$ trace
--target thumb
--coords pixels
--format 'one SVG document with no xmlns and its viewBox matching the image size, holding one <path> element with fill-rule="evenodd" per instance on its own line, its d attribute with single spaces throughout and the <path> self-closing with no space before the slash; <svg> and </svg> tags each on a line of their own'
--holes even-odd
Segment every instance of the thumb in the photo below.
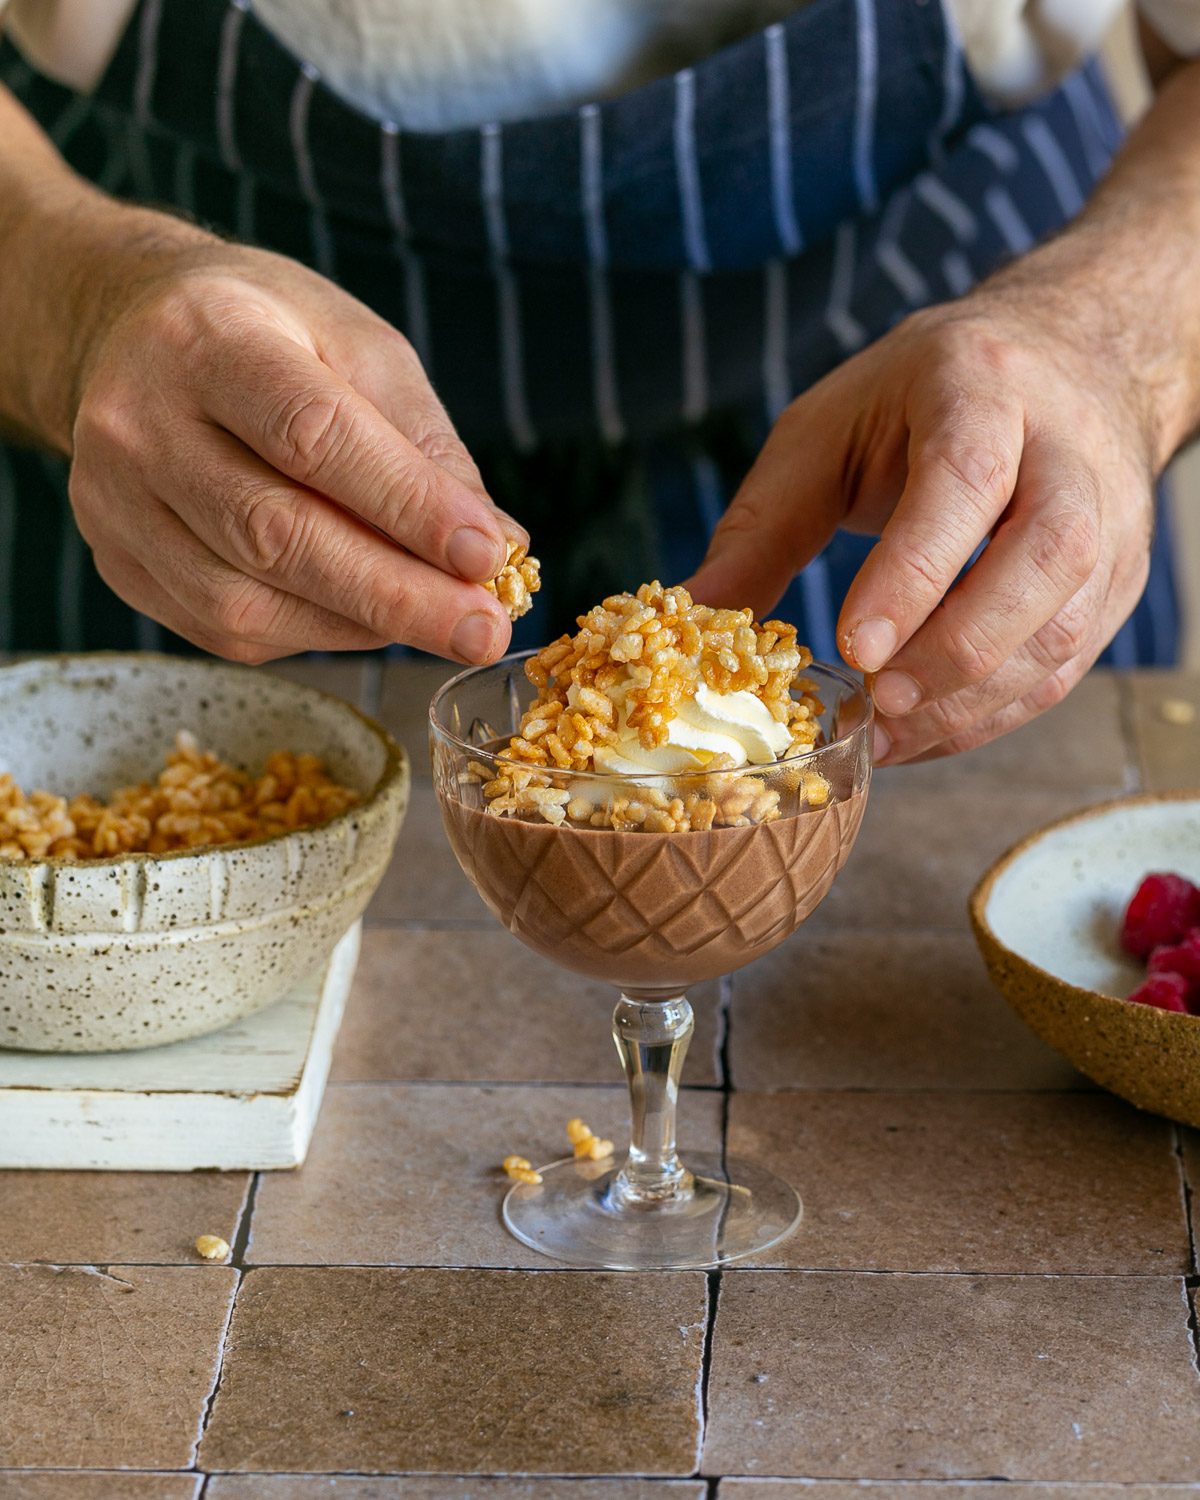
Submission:
<svg viewBox="0 0 1200 1500">
<path fill-rule="evenodd" d="M 762 618 L 774 607 L 796 574 L 825 548 L 837 528 L 840 512 L 841 481 L 834 467 L 833 445 L 827 442 L 818 447 L 802 442 L 792 410 L 780 419 L 715 530 L 704 560 L 687 586 L 698 602 L 734 608 L 750 607 Z"/>
</svg>

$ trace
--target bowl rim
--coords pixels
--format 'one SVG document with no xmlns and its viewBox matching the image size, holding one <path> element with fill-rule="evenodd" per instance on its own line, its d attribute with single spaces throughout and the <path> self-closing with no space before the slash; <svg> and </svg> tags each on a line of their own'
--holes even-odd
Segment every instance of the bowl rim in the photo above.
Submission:
<svg viewBox="0 0 1200 1500">
<path fill-rule="evenodd" d="M 972 890 L 968 902 L 968 913 L 978 943 L 987 942 L 1034 974 L 1048 979 L 1072 996 L 1124 1006 L 1129 1004 L 1128 1000 L 1078 985 L 1047 969 L 1015 950 L 998 936 L 987 917 L 987 906 L 996 883 L 1002 874 L 1031 847 L 1047 835 L 1074 824 L 1093 820 L 1119 809 L 1163 803 L 1182 802 L 1200 802 L 1200 788 L 1125 794 L 1089 805 L 1051 821 L 1025 835 L 997 858 L 983 873 Z M 1158 1011 L 1159 1016 L 1172 1020 L 1200 1023 L 1200 1015 Z M 1154 1007 L 1138 1007 L 1149 1011 Z"/>
<path fill-rule="evenodd" d="M 751 762 L 710 772 L 697 771 L 673 773 L 645 771 L 623 772 L 607 772 L 561 768 L 564 774 L 573 780 L 644 784 L 649 776 L 663 777 L 697 775 L 714 776 L 737 776 L 796 764 L 850 743 L 855 737 L 871 730 L 875 716 L 873 697 L 864 681 L 845 667 L 814 659 L 798 673 L 798 680 L 814 668 L 840 681 L 861 697 L 864 707 L 863 720 L 852 729 L 820 745 L 767 762 Z M 492 662 L 469 667 L 457 673 L 440 685 L 430 702 L 427 718 L 430 729 L 443 737 L 458 751 L 483 761 L 499 761 L 497 753 L 472 744 L 455 734 L 438 716 L 438 707 L 443 698 L 466 679 L 484 672 L 531 659 L 544 647 L 509 654 Z M 869 763 L 874 760 L 869 740 L 866 751 Z"/>
<path fill-rule="evenodd" d="M 384 767 L 374 786 L 355 805 L 321 821 L 235 843 L 211 844 L 157 853 L 138 851 L 112 856 L 83 859 L 59 855 L 35 859 L 0 856 L 0 871 L 34 872 L 40 869 L 100 870 L 139 864 L 160 864 L 267 846 L 301 834 L 327 829 L 359 816 L 382 800 L 397 784 L 404 785 L 411 780 L 408 752 L 377 720 L 336 694 L 288 679 L 259 668 L 210 656 L 173 655 L 165 652 L 109 650 L 89 652 L 38 653 L 0 664 L 0 684 L 11 673 L 56 664 L 68 669 L 73 663 L 156 663 L 205 671 L 227 671 L 248 676 L 262 675 L 339 706 L 357 718 L 382 745 L 385 753 Z"/>
</svg>

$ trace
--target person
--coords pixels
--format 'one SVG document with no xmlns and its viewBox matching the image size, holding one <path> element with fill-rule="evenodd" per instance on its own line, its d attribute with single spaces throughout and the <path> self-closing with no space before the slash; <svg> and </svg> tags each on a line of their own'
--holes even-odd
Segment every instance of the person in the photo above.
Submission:
<svg viewBox="0 0 1200 1500">
<path fill-rule="evenodd" d="M 1142 33 L 1159 92 L 1125 146 L 1091 48 L 1116 4 L 1037 0 L 592 0 L 567 8 L 546 0 L 103 0 L 10 0 L 0 64 L 0 414 L 0 648 L 184 644 L 254 664 L 290 653 L 406 645 L 470 663 L 496 659 L 509 645 L 509 621 L 481 585 L 530 534 L 546 561 L 551 621 L 655 573 L 684 578 L 704 601 L 796 610 L 813 645 L 875 675 L 879 759 L 896 762 L 971 748 L 1059 701 L 1096 659 L 1169 660 L 1177 631 L 1169 535 L 1154 523 L 1156 478 L 1198 421 L 1200 292 L 1191 263 L 1200 228 L 1200 0 L 1142 0 Z"/>
</svg>

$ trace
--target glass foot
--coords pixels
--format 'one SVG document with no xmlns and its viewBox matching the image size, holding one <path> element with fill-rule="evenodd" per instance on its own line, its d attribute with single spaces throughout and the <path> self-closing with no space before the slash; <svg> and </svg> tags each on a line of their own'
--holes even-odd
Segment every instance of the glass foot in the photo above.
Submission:
<svg viewBox="0 0 1200 1500">
<path fill-rule="evenodd" d="M 568 1158 L 541 1168 L 541 1185 L 514 1184 L 503 1200 L 502 1213 L 507 1228 L 522 1242 L 544 1255 L 574 1265 L 620 1270 L 713 1268 L 765 1250 L 785 1239 L 798 1227 L 803 1212 L 800 1197 L 790 1185 L 764 1168 L 735 1159 L 724 1162 L 717 1156 L 689 1156 L 690 1186 L 675 1196 L 648 1204 L 623 1200 L 617 1182 L 619 1165 Z"/>
</svg>

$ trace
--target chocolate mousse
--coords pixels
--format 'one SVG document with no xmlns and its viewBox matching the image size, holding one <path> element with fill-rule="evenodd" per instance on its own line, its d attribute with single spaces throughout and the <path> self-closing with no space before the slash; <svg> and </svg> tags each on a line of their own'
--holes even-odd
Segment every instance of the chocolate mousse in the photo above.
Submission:
<svg viewBox="0 0 1200 1500">
<path fill-rule="evenodd" d="M 763 954 L 796 929 L 823 898 L 848 855 L 862 819 L 866 797 L 865 787 L 817 808 L 806 807 L 762 823 L 669 833 L 553 825 L 544 821 L 495 816 L 458 798 L 442 798 L 443 818 L 455 855 L 487 905 L 507 928 L 535 950 L 580 973 L 616 985 L 633 998 L 653 998 L 729 972 Z"/>
<path fill-rule="evenodd" d="M 574 970 L 619 985 L 629 996 L 662 997 L 750 962 L 792 932 L 822 899 L 848 854 L 862 819 L 869 768 L 865 751 L 842 725 L 828 744 L 816 683 L 799 675 L 813 660 L 784 621 L 755 622 L 751 612 L 696 605 L 686 590 L 653 583 L 607 599 L 578 619 L 579 630 L 536 653 L 525 665 L 533 702 L 510 698 L 505 710 L 517 731 L 504 740 L 477 719 L 469 734 L 487 742 L 435 750 L 435 773 L 445 826 L 456 856 L 488 906 L 527 945 Z"/>
</svg>

